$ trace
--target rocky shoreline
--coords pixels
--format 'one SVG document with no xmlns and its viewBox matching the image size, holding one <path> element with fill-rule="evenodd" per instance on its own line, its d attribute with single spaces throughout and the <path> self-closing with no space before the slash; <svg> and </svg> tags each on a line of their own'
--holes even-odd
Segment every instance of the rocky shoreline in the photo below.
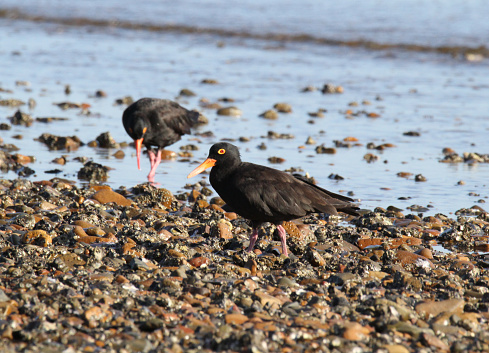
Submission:
<svg viewBox="0 0 489 353">
<path fill-rule="evenodd" d="M 279 242 L 273 226 L 263 227 L 254 253 L 245 252 L 250 231 L 248 223 L 232 212 L 223 211 L 220 198 L 208 199 L 209 191 L 204 185 L 194 184 L 183 194 L 173 195 L 170 191 L 145 184 L 114 190 L 107 186 L 77 186 L 68 180 L 56 179 L 39 181 L 2 179 L 0 185 L 0 332 L 2 352 L 291 352 L 489 352 L 488 308 L 489 296 L 488 256 L 489 214 L 479 207 L 456 211 L 456 220 L 441 214 L 427 217 L 417 214 L 404 214 L 397 208 L 364 210 L 361 217 L 344 219 L 314 215 L 286 224 L 290 257 L 281 256 Z"/>
</svg>

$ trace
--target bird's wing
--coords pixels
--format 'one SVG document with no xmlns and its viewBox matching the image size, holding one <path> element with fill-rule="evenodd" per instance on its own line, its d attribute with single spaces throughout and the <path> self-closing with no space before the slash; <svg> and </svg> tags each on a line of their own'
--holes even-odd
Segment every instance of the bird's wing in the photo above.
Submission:
<svg viewBox="0 0 489 353">
<path fill-rule="evenodd" d="M 253 168 L 244 168 L 239 170 L 242 171 L 241 178 L 236 178 L 241 195 L 240 199 L 246 199 L 251 206 L 258 211 L 271 217 L 292 219 L 301 217 L 307 214 L 315 212 L 327 213 L 333 215 L 337 215 L 337 210 L 352 214 L 356 214 L 355 209 L 355 205 L 349 202 L 354 200 L 347 197 L 333 193 L 297 178 L 287 173 L 263 166 L 253 165 Z"/>
<path fill-rule="evenodd" d="M 252 166 L 255 167 L 244 171 L 237 182 L 243 198 L 246 198 L 248 203 L 259 212 L 271 217 L 292 219 L 301 217 L 309 213 L 314 211 L 311 201 L 303 195 L 302 191 L 297 187 L 299 184 L 295 179 L 288 174 L 277 170 L 262 166 Z"/>
<path fill-rule="evenodd" d="M 176 133 L 180 135 L 190 134 L 190 128 L 197 123 L 199 117 L 199 113 L 195 111 L 190 111 L 180 106 L 174 102 L 169 102 L 168 106 L 156 109 L 157 114 L 161 116 L 165 124 Z"/>
</svg>

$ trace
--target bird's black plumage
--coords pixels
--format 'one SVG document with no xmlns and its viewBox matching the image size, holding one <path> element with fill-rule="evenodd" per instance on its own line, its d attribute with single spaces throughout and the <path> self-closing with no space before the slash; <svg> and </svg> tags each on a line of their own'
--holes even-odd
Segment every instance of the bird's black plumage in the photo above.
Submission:
<svg viewBox="0 0 489 353">
<path fill-rule="evenodd" d="M 251 220 L 254 228 L 254 237 L 256 228 L 263 222 L 272 222 L 278 226 L 279 232 L 281 236 L 284 253 L 287 254 L 285 243 L 285 235 L 280 233 L 285 231 L 281 225 L 283 221 L 287 221 L 299 218 L 311 213 L 325 213 L 336 215 L 338 211 L 358 216 L 356 205 L 352 204 L 353 199 L 328 191 L 309 182 L 301 176 L 293 176 L 287 173 L 268 167 L 250 163 L 242 162 L 237 147 L 228 143 L 217 143 L 210 148 L 207 160 L 192 172 L 189 177 L 196 175 L 211 165 L 210 183 L 224 201 L 237 213 L 243 217 Z"/>
<path fill-rule="evenodd" d="M 142 98 L 128 106 L 123 114 L 122 119 L 123 124 L 126 131 L 135 142 L 136 146 L 138 163 L 138 168 L 140 168 L 140 153 L 141 145 L 144 145 L 147 149 L 151 165 L 151 170 L 148 179 L 153 182 L 156 169 L 161 160 L 161 150 L 165 147 L 170 145 L 180 140 L 182 135 L 190 133 L 190 128 L 198 121 L 199 113 L 185 109 L 175 102 L 166 99 Z M 156 154 L 152 147 L 152 146 L 156 146 Z"/>
</svg>

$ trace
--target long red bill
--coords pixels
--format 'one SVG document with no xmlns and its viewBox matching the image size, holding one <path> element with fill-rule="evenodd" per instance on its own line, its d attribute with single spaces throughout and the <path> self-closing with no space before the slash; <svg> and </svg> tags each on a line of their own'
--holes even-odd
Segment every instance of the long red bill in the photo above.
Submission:
<svg viewBox="0 0 489 353">
<path fill-rule="evenodd" d="M 141 138 L 136 140 L 135 139 L 135 144 L 137 156 L 137 161 L 138 169 L 141 170 L 140 163 L 141 147 L 142 149 L 143 138 Z"/>
<path fill-rule="evenodd" d="M 187 177 L 188 178 L 190 178 L 201 173 L 202 172 L 206 169 L 214 166 L 216 162 L 216 160 L 211 158 L 207 158 L 207 159 L 190 173 Z"/>
</svg>

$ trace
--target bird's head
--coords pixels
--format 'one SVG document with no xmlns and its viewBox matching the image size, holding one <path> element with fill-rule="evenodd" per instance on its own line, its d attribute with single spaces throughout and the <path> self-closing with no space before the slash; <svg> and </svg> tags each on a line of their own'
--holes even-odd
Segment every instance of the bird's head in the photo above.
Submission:
<svg viewBox="0 0 489 353">
<path fill-rule="evenodd" d="M 241 162 L 239 151 L 237 147 L 229 143 L 223 142 L 214 144 L 210 149 L 207 159 L 190 173 L 187 178 L 190 178 L 204 171 L 205 169 L 216 166 L 216 167 L 227 166 L 229 167 L 237 163 Z"/>
</svg>

